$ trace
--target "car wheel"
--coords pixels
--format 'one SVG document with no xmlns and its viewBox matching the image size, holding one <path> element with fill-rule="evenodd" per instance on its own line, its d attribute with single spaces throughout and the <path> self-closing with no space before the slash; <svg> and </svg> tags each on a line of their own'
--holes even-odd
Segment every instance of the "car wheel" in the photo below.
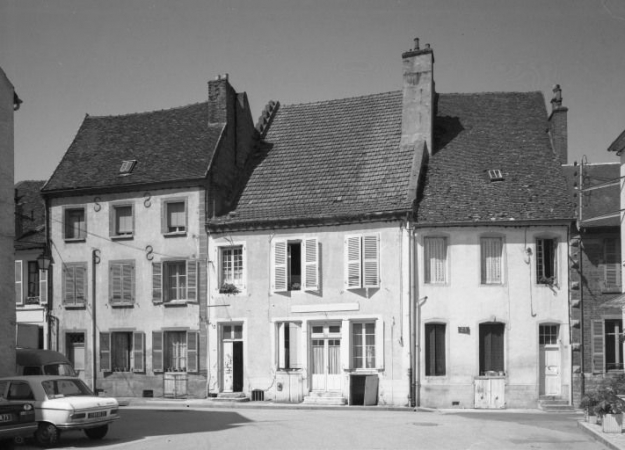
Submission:
<svg viewBox="0 0 625 450">
<path fill-rule="evenodd" d="M 51 447 L 57 444 L 60 438 L 60 432 L 53 424 L 49 423 L 41 422 L 38 428 L 34 435 L 36 442 L 40 445 L 46 447 Z"/>
<path fill-rule="evenodd" d="M 6 439 L 4 440 L 0 440 L 0 450 L 13 450 L 15 449 L 15 445 L 13 439 Z"/>
<path fill-rule="evenodd" d="M 89 439 L 96 440 L 102 439 L 107 433 L 108 431 L 108 425 L 104 425 L 96 428 L 84 429 L 85 433 Z"/>
</svg>

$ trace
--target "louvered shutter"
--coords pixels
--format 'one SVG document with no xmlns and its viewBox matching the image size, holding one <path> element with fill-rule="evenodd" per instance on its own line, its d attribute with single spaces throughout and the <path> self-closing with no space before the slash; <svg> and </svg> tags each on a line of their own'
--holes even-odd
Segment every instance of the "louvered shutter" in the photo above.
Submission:
<svg viewBox="0 0 625 450">
<path fill-rule="evenodd" d="M 361 241 L 360 236 L 348 236 L 345 240 L 345 277 L 344 284 L 347 289 L 356 289 L 362 287 L 361 278 Z"/>
<path fill-rule="evenodd" d="M 272 282 L 272 292 L 284 292 L 288 290 L 287 281 L 287 240 L 277 240 L 272 243 L 272 269 L 273 273 Z"/>
<path fill-rule="evenodd" d="M 122 265 L 119 263 L 110 263 L 109 272 L 109 300 L 111 304 L 121 303 L 122 299 Z"/>
<path fill-rule="evenodd" d="M 291 369 L 296 368 L 301 368 L 302 366 L 300 359 L 299 350 L 299 344 L 301 329 L 300 325 L 296 323 L 289 323 L 285 326 L 289 326 L 289 366 Z"/>
<path fill-rule="evenodd" d="M 162 273 L 162 263 L 158 262 L 153 262 L 152 265 L 153 272 L 152 277 L 152 299 L 153 303 L 162 303 L 163 301 Z"/>
<path fill-rule="evenodd" d="M 607 286 L 616 287 L 621 285 L 621 267 L 620 244 L 618 239 L 612 238 L 604 239 L 604 253 L 605 275 L 605 282 Z"/>
<path fill-rule="evenodd" d="M 163 372 L 163 364 L 164 366 L 163 357 L 163 332 L 157 331 L 152 331 L 152 368 L 153 372 Z"/>
<path fill-rule="evenodd" d="M 84 305 L 86 302 L 88 285 L 87 287 L 87 268 L 84 266 L 74 266 L 75 292 L 75 305 Z"/>
<path fill-rule="evenodd" d="M 188 331 L 187 334 L 187 372 L 196 373 L 198 372 L 198 366 L 199 344 L 199 332 L 195 331 Z"/>
<path fill-rule="evenodd" d="M 384 321 L 379 319 L 375 323 L 375 365 L 378 370 L 384 370 L 384 354 Z"/>
<path fill-rule="evenodd" d="M 318 240 L 315 238 L 304 239 L 304 263 L 305 267 L 304 272 L 304 290 L 310 290 L 314 291 L 319 290 L 319 276 L 318 245 Z"/>
<path fill-rule="evenodd" d="M 74 267 L 63 265 L 63 296 L 65 305 L 75 305 L 75 290 L 74 271 Z"/>
<path fill-rule="evenodd" d="M 23 304 L 23 261 L 19 260 L 15 262 L 15 298 L 16 304 Z"/>
<path fill-rule="evenodd" d="M 123 265 L 122 273 L 123 277 L 123 301 L 129 303 L 134 302 L 135 282 L 135 272 L 134 263 L 128 262 Z"/>
<path fill-rule="evenodd" d="M 379 261 L 380 237 L 377 233 L 373 235 L 365 235 L 363 238 L 363 251 L 364 257 L 363 261 L 364 269 L 363 273 L 364 283 L 364 287 L 371 288 L 379 287 L 380 282 L 379 271 Z"/>
<path fill-rule="evenodd" d="M 48 270 L 40 270 L 39 290 L 40 296 L 40 305 L 48 305 Z"/>
<path fill-rule="evenodd" d="M 134 361 L 133 372 L 137 372 L 140 373 L 145 372 L 145 334 L 141 332 L 134 332 L 133 335 L 133 357 Z"/>
<path fill-rule="evenodd" d="M 197 302 L 198 284 L 198 262 L 195 260 L 186 260 L 187 280 L 187 293 L 186 297 L 188 301 Z"/>
<path fill-rule="evenodd" d="M 592 367 L 593 373 L 604 373 L 605 369 L 605 363 L 604 322 L 603 320 L 592 320 Z"/>
<path fill-rule="evenodd" d="M 100 371 L 105 372 L 111 372 L 111 333 L 100 333 Z"/>
</svg>

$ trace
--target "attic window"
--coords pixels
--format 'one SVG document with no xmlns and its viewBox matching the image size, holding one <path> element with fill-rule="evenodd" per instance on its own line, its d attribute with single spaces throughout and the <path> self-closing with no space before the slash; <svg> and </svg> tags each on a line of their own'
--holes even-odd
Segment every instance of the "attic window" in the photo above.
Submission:
<svg viewBox="0 0 625 450">
<path fill-rule="evenodd" d="M 492 169 L 487 171 L 491 182 L 498 181 L 503 181 L 504 179 L 501 170 L 497 169 Z"/>
<path fill-rule="evenodd" d="M 135 166 L 137 162 L 136 160 L 126 160 L 128 161 L 123 161 L 119 171 L 120 175 L 128 175 L 131 173 Z"/>
</svg>

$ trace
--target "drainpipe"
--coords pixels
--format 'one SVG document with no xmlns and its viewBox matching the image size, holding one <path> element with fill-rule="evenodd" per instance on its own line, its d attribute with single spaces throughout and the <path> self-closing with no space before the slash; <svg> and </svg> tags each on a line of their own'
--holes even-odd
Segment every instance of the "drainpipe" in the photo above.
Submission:
<svg viewBox="0 0 625 450">
<path fill-rule="evenodd" d="M 96 266 L 99 262 L 99 249 L 93 249 L 92 252 L 92 369 L 93 373 L 92 374 L 93 390 L 96 395 L 98 395 L 97 384 L 97 330 L 96 307 Z"/>
</svg>

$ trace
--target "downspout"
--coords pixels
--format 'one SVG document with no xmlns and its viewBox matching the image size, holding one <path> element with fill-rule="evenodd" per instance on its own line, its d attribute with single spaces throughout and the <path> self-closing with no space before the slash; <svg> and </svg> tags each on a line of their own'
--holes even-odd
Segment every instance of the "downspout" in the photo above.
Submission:
<svg viewBox="0 0 625 450">
<path fill-rule="evenodd" d="M 97 384 L 97 330 L 96 307 L 96 264 L 98 264 L 99 260 L 97 253 L 100 250 L 94 249 L 92 251 L 92 369 L 93 373 L 92 374 L 93 390 L 96 395 L 98 395 Z"/>
<path fill-rule="evenodd" d="M 414 228 L 411 221 L 408 218 L 406 227 L 409 239 L 409 294 L 408 298 L 409 302 L 409 324 L 410 336 L 409 343 L 410 365 L 409 371 L 410 385 L 410 407 L 419 406 L 419 397 L 417 389 L 418 383 L 418 355 L 416 341 L 416 333 L 417 323 L 416 319 L 417 297 L 416 293 L 415 258 L 415 251 Z"/>
</svg>

